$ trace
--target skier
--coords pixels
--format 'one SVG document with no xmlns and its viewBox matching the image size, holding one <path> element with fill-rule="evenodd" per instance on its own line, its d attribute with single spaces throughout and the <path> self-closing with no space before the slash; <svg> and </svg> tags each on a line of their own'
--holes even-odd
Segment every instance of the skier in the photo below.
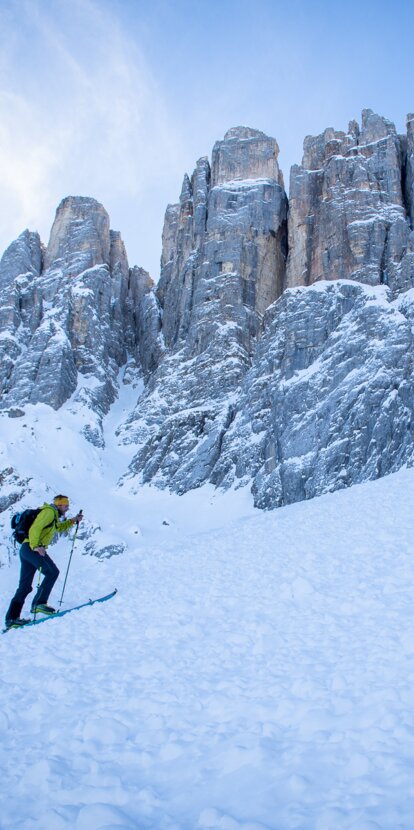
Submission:
<svg viewBox="0 0 414 830">
<path fill-rule="evenodd" d="M 59 574 L 59 570 L 47 552 L 46 548 L 52 540 L 55 534 L 64 532 L 83 519 L 82 511 L 73 518 L 59 522 L 60 517 L 64 517 L 69 507 L 69 500 L 67 496 L 57 495 L 54 499 L 52 504 L 45 503 L 28 531 L 28 538 L 24 539 L 20 549 L 21 567 L 19 585 L 6 614 L 5 622 L 6 628 L 15 627 L 27 624 L 30 620 L 19 617 L 26 598 L 32 590 L 32 583 L 35 572 L 39 570 L 44 577 L 32 601 L 31 613 L 55 614 L 55 609 L 47 604 L 49 596 Z"/>
</svg>

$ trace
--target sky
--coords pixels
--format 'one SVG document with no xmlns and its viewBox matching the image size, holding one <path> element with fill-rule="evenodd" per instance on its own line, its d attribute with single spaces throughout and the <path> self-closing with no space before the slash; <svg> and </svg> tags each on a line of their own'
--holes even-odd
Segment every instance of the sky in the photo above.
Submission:
<svg viewBox="0 0 414 830">
<path fill-rule="evenodd" d="M 214 144 L 233 126 L 243 125 L 256 128 L 276 138 L 280 148 L 279 161 L 288 190 L 290 165 L 301 162 L 304 136 L 319 134 L 327 127 L 345 131 L 351 119 L 360 121 L 362 108 L 370 108 L 394 122 L 399 132 L 405 132 L 406 115 L 414 110 L 412 87 L 412 40 L 414 5 L 410 0 L 350 0 L 345 4 L 330 4 L 318 0 L 181 0 L 45 0 L 0 0 L 0 254 L 24 229 L 37 230 L 46 245 L 57 206 L 68 195 L 92 196 L 102 203 L 110 215 L 112 229 L 120 231 L 125 242 L 130 265 L 140 265 L 158 280 L 163 220 L 167 204 L 178 202 L 184 173 L 191 174 L 199 157 L 210 156 Z"/>
</svg>

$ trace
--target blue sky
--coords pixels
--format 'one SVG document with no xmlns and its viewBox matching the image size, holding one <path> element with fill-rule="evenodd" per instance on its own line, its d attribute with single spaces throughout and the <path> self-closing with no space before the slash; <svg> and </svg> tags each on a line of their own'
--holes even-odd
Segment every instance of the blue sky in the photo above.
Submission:
<svg viewBox="0 0 414 830">
<path fill-rule="evenodd" d="M 414 5 L 406 0 L 362 0 L 339 4 L 283 0 L 73 0 L 0 0 L 0 252 L 26 227 L 38 231 L 46 244 L 57 205 L 67 195 L 90 195 L 102 202 L 110 215 L 111 227 L 122 232 L 131 265 L 138 264 L 158 278 L 163 218 L 167 204 L 178 200 L 184 173 L 192 171 L 199 156 L 210 155 L 214 143 L 231 127 L 242 124 L 263 130 L 277 139 L 280 149 L 279 160 L 288 189 L 290 165 L 301 162 L 304 136 L 321 132 L 329 126 L 342 130 L 367 107 L 394 121 L 399 132 L 405 132 L 405 116 L 414 110 L 412 72 Z"/>
</svg>

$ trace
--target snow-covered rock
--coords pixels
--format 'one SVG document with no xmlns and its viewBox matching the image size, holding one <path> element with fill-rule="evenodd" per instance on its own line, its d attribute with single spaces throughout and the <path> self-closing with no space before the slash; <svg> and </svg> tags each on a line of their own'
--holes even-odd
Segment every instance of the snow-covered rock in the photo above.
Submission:
<svg viewBox="0 0 414 830">
<path fill-rule="evenodd" d="M 163 312 L 162 329 L 166 347 L 165 356 L 121 432 L 124 441 L 139 445 L 128 475 L 143 481 L 153 480 L 181 492 L 207 481 L 220 454 L 223 436 L 230 423 L 232 408 L 261 330 L 264 310 L 281 293 L 285 264 L 286 212 L 287 203 L 277 162 L 278 148 L 274 140 L 255 130 L 236 128 L 227 133 L 223 141 L 216 144 L 213 151 L 212 174 L 207 159 L 200 159 L 191 180 L 185 177 L 179 205 L 167 209 L 163 238 L 162 274 L 157 293 Z"/>
<path fill-rule="evenodd" d="M 145 297 L 152 288 L 152 281 L 142 269 L 129 269 L 125 248 L 119 233 L 110 230 L 108 215 L 103 207 L 93 199 L 82 197 L 67 197 L 58 208 L 47 248 L 43 250 L 38 235 L 26 231 L 7 250 L 0 263 L 1 336 L 0 347 L 2 351 L 1 372 L 2 389 L 1 404 L 2 409 L 38 402 L 47 403 L 57 410 L 78 388 L 80 399 L 100 418 L 108 409 L 116 396 L 116 379 L 119 367 L 126 362 L 128 349 L 140 367 L 144 350 L 137 340 L 136 330 L 146 316 L 152 321 L 154 314 L 147 310 Z M 151 324 L 149 337 L 157 338 L 156 325 Z M 148 352 L 155 350 L 150 342 Z M 159 311 L 155 308 L 155 315 L 159 320 Z"/>
<path fill-rule="evenodd" d="M 119 367 L 126 367 L 122 378 L 134 391 L 138 376 L 146 384 L 116 427 L 127 458 L 118 476 L 134 491 L 147 482 L 182 493 L 208 482 L 223 488 L 250 484 L 258 506 L 270 508 L 388 473 L 412 461 L 414 385 L 411 364 L 413 319 L 414 251 L 413 213 L 414 171 L 413 115 L 407 118 L 407 136 L 399 136 L 390 121 L 365 109 L 360 127 L 352 121 L 347 133 L 328 129 L 320 136 L 305 138 L 303 166 L 292 168 L 289 212 L 278 160 L 278 143 L 263 133 L 246 127 L 232 128 L 213 148 L 212 161 L 201 157 L 191 177 L 185 175 L 178 205 L 168 205 L 164 223 L 160 281 L 156 288 L 143 268 L 130 268 L 120 234 L 111 230 L 107 212 L 94 198 L 68 197 L 60 204 L 46 250 L 37 235 L 26 231 L 9 247 L 0 263 L 0 337 L 1 409 L 11 415 L 31 403 L 45 403 L 58 411 L 66 401 L 81 418 L 83 434 L 98 448 L 105 446 L 101 422 L 119 392 Z M 10 465 L 19 481 L 25 481 L 25 472 Z"/>
<path fill-rule="evenodd" d="M 382 286 L 370 288 L 348 281 L 322 283 L 306 288 L 289 289 L 268 311 L 266 330 L 258 346 L 252 368 L 245 377 L 231 424 L 223 438 L 220 456 L 211 477 L 213 483 L 223 485 L 252 483 L 256 506 L 270 508 L 304 499 L 390 473 L 413 459 L 414 417 L 414 381 L 412 360 L 414 301 L 413 289 L 392 303 L 389 289 Z"/>
</svg>

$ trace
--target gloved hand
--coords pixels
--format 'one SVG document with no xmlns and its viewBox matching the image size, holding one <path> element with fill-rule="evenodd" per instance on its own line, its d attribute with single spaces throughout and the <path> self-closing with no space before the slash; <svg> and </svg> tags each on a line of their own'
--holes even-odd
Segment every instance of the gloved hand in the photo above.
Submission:
<svg viewBox="0 0 414 830">
<path fill-rule="evenodd" d="M 71 519 L 72 523 L 73 524 L 77 523 L 78 525 L 83 518 L 83 516 L 82 509 L 76 516 Z"/>
</svg>

